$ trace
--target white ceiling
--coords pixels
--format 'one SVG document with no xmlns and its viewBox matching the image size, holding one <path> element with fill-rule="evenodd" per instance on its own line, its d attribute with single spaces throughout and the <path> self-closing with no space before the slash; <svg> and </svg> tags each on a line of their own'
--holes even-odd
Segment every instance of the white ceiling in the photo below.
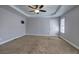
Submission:
<svg viewBox="0 0 79 59">
<path fill-rule="evenodd" d="M 28 12 L 32 10 L 32 9 L 27 6 L 29 5 L 16 5 L 12 6 L 9 6 L 15 9 L 25 15 L 29 17 L 58 17 L 62 15 L 71 9 L 75 7 L 74 5 L 43 5 L 45 6 L 41 9 L 48 11 L 46 12 L 41 12 L 38 14 L 32 13 L 34 12 Z"/>
</svg>

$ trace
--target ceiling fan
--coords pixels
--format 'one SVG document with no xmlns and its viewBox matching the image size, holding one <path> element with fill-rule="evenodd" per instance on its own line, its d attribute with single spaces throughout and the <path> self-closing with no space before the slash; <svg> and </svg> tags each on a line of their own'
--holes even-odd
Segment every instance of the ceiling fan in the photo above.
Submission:
<svg viewBox="0 0 79 59">
<path fill-rule="evenodd" d="M 45 6 L 43 5 L 31 5 L 27 7 L 34 9 L 33 10 L 28 12 L 33 12 L 37 14 L 39 14 L 39 12 L 46 12 L 46 10 L 42 10 L 42 8 Z"/>
</svg>

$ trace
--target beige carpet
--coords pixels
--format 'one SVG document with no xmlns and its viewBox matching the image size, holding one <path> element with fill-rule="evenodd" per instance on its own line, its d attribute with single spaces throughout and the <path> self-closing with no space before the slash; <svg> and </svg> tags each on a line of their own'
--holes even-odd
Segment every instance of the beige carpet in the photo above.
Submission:
<svg viewBox="0 0 79 59">
<path fill-rule="evenodd" d="M 47 37 L 35 36 L 25 36 L 23 37 L 22 37 L 7 43 L 0 46 L 0 54 L 3 54 L 1 53 L 6 54 L 75 54 L 79 53 L 79 51 L 78 50 L 74 48 L 70 45 L 61 39 L 60 39 L 56 37 L 50 37 L 52 38 Z"/>
</svg>

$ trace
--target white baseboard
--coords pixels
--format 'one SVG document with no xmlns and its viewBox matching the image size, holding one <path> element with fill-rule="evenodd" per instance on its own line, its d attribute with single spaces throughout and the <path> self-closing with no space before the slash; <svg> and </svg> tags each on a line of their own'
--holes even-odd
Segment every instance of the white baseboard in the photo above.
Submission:
<svg viewBox="0 0 79 59">
<path fill-rule="evenodd" d="M 0 45 L 4 44 L 11 41 L 16 39 L 17 38 L 24 36 L 26 35 L 20 35 L 22 36 L 18 36 L 7 40 L 2 42 L 0 42 Z"/>
<path fill-rule="evenodd" d="M 58 36 L 64 40 L 77 49 L 79 49 L 79 46 L 78 46 L 75 44 L 66 39 L 62 36 Z"/>
<path fill-rule="evenodd" d="M 26 34 L 29 35 L 40 36 L 57 36 L 59 35 L 55 35 L 43 34 Z"/>
</svg>

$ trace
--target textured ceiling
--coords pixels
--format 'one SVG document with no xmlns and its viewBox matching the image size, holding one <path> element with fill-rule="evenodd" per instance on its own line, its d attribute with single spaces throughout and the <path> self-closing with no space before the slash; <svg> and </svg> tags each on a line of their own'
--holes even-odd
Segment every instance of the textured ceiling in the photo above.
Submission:
<svg viewBox="0 0 79 59">
<path fill-rule="evenodd" d="M 28 12 L 32 10 L 32 9 L 27 6 L 29 5 L 17 5 L 13 6 L 10 6 L 14 8 L 18 11 L 22 12 L 23 13 L 27 16 L 34 17 L 58 17 L 62 15 L 74 7 L 76 6 L 72 5 L 60 5 L 62 6 L 58 5 L 43 5 L 45 6 L 41 9 L 48 11 L 46 12 L 41 12 L 38 14 L 32 13 L 34 12 Z"/>
</svg>

